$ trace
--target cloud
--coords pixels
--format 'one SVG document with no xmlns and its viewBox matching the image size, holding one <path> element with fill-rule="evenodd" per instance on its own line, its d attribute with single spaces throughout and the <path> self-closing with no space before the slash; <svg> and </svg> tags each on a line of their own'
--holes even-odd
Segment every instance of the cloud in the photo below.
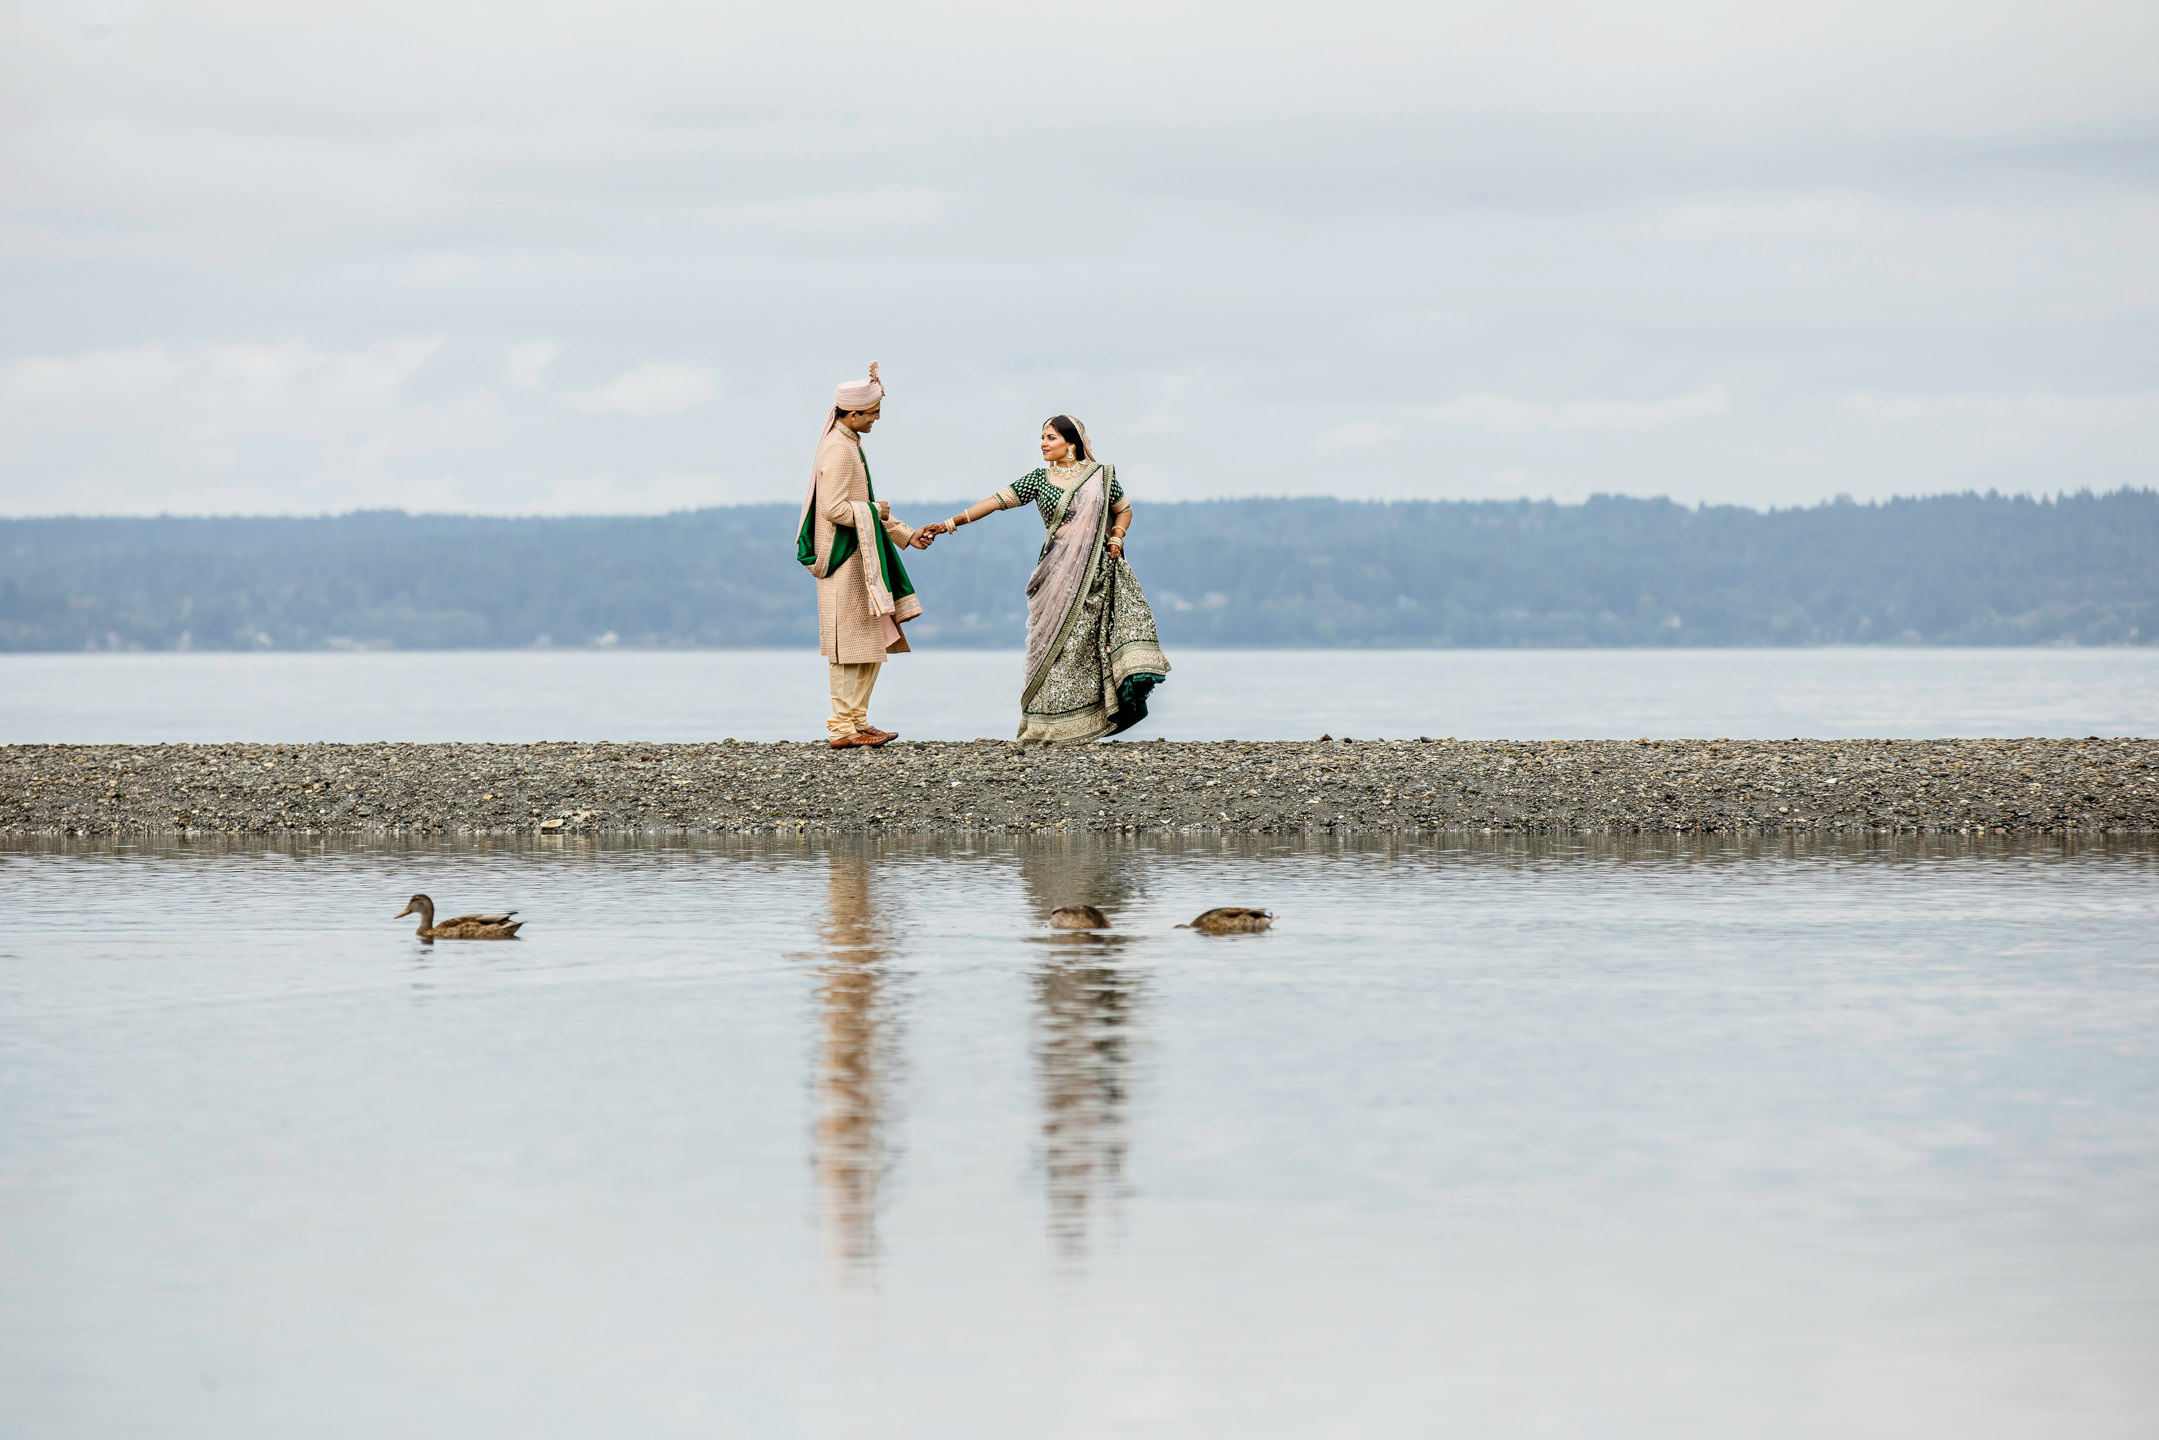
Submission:
<svg viewBox="0 0 2159 1440">
<path fill-rule="evenodd" d="M 30 357 L 0 365 L 0 409 L 47 412 L 72 410 L 135 400 L 171 386 L 183 371 L 180 363 L 162 347 L 141 346 L 128 349 L 94 351 L 67 357 Z"/>
<path fill-rule="evenodd" d="M 286 513 L 386 503 L 385 478 L 423 454 L 431 471 L 500 441 L 502 425 L 482 392 L 420 398 L 406 388 L 446 344 L 440 336 L 411 336 L 342 350 L 289 342 L 158 345 L 18 359 L 0 366 L 0 511 L 17 514 L 251 509 Z"/>
<path fill-rule="evenodd" d="M 353 351 L 323 351 L 298 343 L 221 345 L 203 348 L 196 357 L 202 381 L 202 403 L 217 408 L 280 409 L 311 407 L 346 409 L 382 409 L 390 405 L 399 390 L 444 344 L 443 336 L 390 340 Z"/>
<path fill-rule="evenodd" d="M 1937 459 L 1978 467 L 2016 461 L 2037 462 L 2054 471 L 2105 484 L 2095 466 L 2141 454 L 2148 481 L 2150 457 L 2159 452 L 2159 391 L 2121 394 L 2079 394 L 2033 391 L 2021 393 L 1967 393 L 1931 395 L 1865 392 L 1844 396 L 1842 408 L 1862 421 L 1884 448 L 1916 448 Z"/>
<path fill-rule="evenodd" d="M 544 370 L 561 352 L 561 347 L 555 343 L 542 341 L 525 343 L 511 346 L 506 353 L 506 370 L 512 383 L 523 388 L 538 389 L 543 385 Z"/>
<path fill-rule="evenodd" d="M 901 388 L 876 444 L 880 492 L 948 499 L 1032 468 L 1028 441 L 1041 414 L 1086 414 L 1138 495 L 1662 493 L 1757 504 L 1947 488 L 2146 482 L 2159 464 L 2159 425 L 2140 418 L 2159 338 L 2159 7 L 2120 0 L 1764 0 L 1751 8 L 1656 0 L 1628 9 L 1546 0 L 1501 7 L 1352 0 L 1325 6 L 1105 0 L 1077 11 L 964 3 L 562 7 L 525 26 L 474 0 L 266 7 L 249 0 L 49 0 L 0 11 L 0 510 L 42 509 L 67 484 L 106 508 L 332 507 L 399 502 L 645 509 L 690 494 L 725 435 L 723 500 L 792 499 L 829 388 L 876 354 Z M 1028 54 L 1055 54 L 1085 102 L 1045 108 Z"/>
<path fill-rule="evenodd" d="M 703 212 L 707 223 L 720 230 L 741 232 L 858 231 L 867 226 L 897 226 L 922 225 L 944 218 L 944 208 L 937 193 L 926 189 L 886 186 L 864 193 L 845 192 L 716 205 Z"/>
<path fill-rule="evenodd" d="M 575 409 L 592 412 L 609 412 L 651 417 L 676 413 L 708 403 L 716 394 L 716 377 L 712 370 L 696 366 L 650 361 L 593 390 L 568 393 L 562 399 Z"/>
<path fill-rule="evenodd" d="M 1401 433 L 1396 427 L 1374 422 L 1352 422 L 1329 431 L 1320 438 L 1315 447 L 1321 451 L 1364 447 L 1383 443 L 1398 438 Z"/>
<path fill-rule="evenodd" d="M 482 273 L 486 267 L 485 262 L 473 256 L 455 253 L 438 253 L 416 256 L 408 268 L 406 279 L 408 284 L 421 287 L 443 286 Z"/>
<path fill-rule="evenodd" d="M 2071 394 L 2032 392 L 2020 394 L 1976 393 L 1929 395 L 1863 392 L 1845 396 L 1845 406 L 1866 419 L 1890 423 L 1959 423 L 2025 428 L 2149 426 L 2159 421 L 2159 391 L 2127 394 Z"/>
<path fill-rule="evenodd" d="M 155 346 L 89 352 L 73 356 L 23 358 L 0 366 L 0 407 L 23 413 L 18 423 L 69 420 L 68 412 L 168 396 L 198 411 L 387 409 L 404 383 L 442 347 L 442 336 L 393 340 L 350 351 L 323 350 L 292 342 L 223 344 L 179 348 Z"/>
<path fill-rule="evenodd" d="M 664 513 L 725 503 L 731 497 L 727 482 L 718 476 L 690 474 L 625 477 L 603 473 L 555 478 L 543 489 L 522 495 L 506 507 L 499 502 L 487 508 L 493 513 L 548 515 L 572 515 L 602 513 Z"/>
<path fill-rule="evenodd" d="M 1649 430 L 1722 413 L 1728 408 L 1722 386 L 1712 385 L 1693 392 L 1654 401 L 1593 400 L 1530 401 L 1488 393 L 1466 394 L 1431 411 L 1430 419 L 1439 425 L 1499 430 Z"/>
</svg>

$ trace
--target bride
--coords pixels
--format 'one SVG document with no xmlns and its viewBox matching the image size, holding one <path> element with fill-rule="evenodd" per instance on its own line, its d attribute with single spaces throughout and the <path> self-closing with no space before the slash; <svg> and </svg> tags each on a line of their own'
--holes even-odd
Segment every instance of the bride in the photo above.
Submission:
<svg viewBox="0 0 2159 1440">
<path fill-rule="evenodd" d="M 1146 717 L 1149 693 L 1169 672 L 1149 605 L 1122 551 L 1134 514 L 1112 467 L 1099 461 L 1083 423 L 1059 414 L 1043 424 L 1040 444 L 1045 465 L 928 531 L 945 534 L 997 511 L 1033 502 L 1048 532 L 1027 588 L 1029 607 L 1020 740 L 1024 743 L 1081 743 L 1128 730 Z"/>
</svg>

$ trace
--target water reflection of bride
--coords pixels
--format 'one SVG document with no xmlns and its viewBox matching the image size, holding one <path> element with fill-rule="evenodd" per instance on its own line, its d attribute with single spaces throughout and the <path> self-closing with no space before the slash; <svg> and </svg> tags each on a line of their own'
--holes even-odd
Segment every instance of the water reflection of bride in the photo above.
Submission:
<svg viewBox="0 0 2159 1440">
<path fill-rule="evenodd" d="M 828 902 L 820 929 L 823 945 L 816 974 L 813 1168 L 828 1259 L 843 1279 L 857 1282 L 868 1275 L 879 1254 L 878 1217 L 882 1183 L 898 1156 L 894 1127 L 902 1061 L 899 980 L 886 965 L 891 938 L 872 899 L 872 861 L 867 855 L 835 853 L 828 858 Z M 1115 946 L 1080 938 L 1041 947 L 1029 973 L 1041 1160 L 1050 1240 L 1066 1260 L 1084 1257 L 1098 1214 L 1114 1214 L 1124 1190 L 1136 1041 L 1148 993 L 1144 973 L 1117 965 Z M 1123 878 L 1127 861 L 1108 846 L 1048 842 L 1021 852 L 1021 877 L 1036 916 L 1078 899 L 1116 909 L 1136 888 Z"/>
<path fill-rule="evenodd" d="M 1142 973 L 1116 965 L 1114 947 L 1076 940 L 1050 946 L 1029 977 L 1034 1005 L 1034 1055 L 1040 1111 L 1040 1150 L 1045 1178 L 1049 1238 L 1063 1257 L 1074 1260 L 1085 1255 L 1096 1214 L 1116 1212 L 1124 1191 L 1136 1036 L 1147 991 Z M 1115 910 L 1131 893 L 1121 858 L 1110 847 L 1088 842 L 1070 850 L 1054 841 L 1022 853 L 1021 872 L 1034 913 L 1043 915 L 1060 905 L 1082 901 Z"/>
<path fill-rule="evenodd" d="M 815 1076 L 816 1114 L 814 1162 L 822 1222 L 831 1263 L 840 1271 L 859 1276 L 877 1257 L 879 1185 L 894 1156 L 889 1130 L 898 1083 L 899 1031 L 892 981 L 883 968 L 886 935 L 871 903 L 869 857 L 834 853 L 828 861 L 828 904 L 821 935 L 826 945 L 816 992 L 818 1035 Z"/>
</svg>

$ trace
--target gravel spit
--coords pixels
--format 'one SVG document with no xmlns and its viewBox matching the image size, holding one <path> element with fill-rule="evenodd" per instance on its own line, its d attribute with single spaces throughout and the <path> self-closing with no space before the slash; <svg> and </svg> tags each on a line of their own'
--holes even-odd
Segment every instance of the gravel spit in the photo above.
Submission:
<svg viewBox="0 0 2159 1440">
<path fill-rule="evenodd" d="M 2159 740 L 2133 739 L 1459 742 L 1438 739 L 1293 742 L 1134 742 L 1033 750 L 1005 741 L 906 743 L 837 752 L 817 743 L 0 746 L 0 834 L 26 836 L 157 834 L 947 833 L 1057 831 L 1622 834 L 1725 833 L 2145 834 L 2159 832 Z"/>
</svg>

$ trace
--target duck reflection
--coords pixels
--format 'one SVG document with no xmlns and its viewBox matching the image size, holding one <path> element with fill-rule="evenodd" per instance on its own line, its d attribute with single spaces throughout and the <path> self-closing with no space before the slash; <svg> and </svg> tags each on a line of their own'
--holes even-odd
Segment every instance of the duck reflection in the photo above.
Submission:
<svg viewBox="0 0 2159 1440">
<path fill-rule="evenodd" d="M 1084 1260 L 1097 1218 L 1113 1216 L 1123 1198 L 1137 1034 L 1147 993 L 1143 973 L 1116 965 L 1117 948 L 1091 935 L 1074 935 L 1051 942 L 1029 976 L 1034 1003 L 1034 1054 L 1040 1110 L 1040 1137 L 1050 1240 L 1062 1260 Z M 1041 915 L 1066 904 L 1098 904 L 1114 917 L 1136 888 L 1127 878 L 1126 858 L 1098 843 L 1071 850 L 1054 843 L 1022 856 L 1021 872 L 1034 913 Z"/>
<path fill-rule="evenodd" d="M 867 856 L 834 854 L 830 859 L 828 906 L 822 929 L 825 952 L 817 974 L 816 1124 L 813 1151 L 821 1218 L 829 1262 L 843 1279 L 869 1277 L 879 1249 L 877 1226 L 880 1184 L 895 1154 L 891 1134 L 900 1060 L 896 983 L 883 967 L 888 936 L 872 902 L 870 864 Z"/>
</svg>

